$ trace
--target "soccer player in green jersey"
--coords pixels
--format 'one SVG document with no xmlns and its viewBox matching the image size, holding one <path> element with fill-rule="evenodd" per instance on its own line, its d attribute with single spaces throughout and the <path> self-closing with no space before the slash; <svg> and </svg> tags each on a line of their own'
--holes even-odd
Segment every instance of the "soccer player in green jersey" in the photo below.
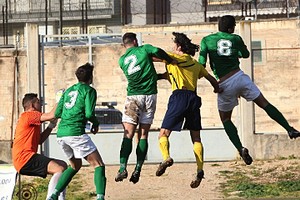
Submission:
<svg viewBox="0 0 300 200">
<path fill-rule="evenodd" d="M 287 121 L 280 111 L 270 103 L 266 99 L 261 92 L 247 74 L 246 76 L 239 66 L 239 58 L 248 58 L 250 54 L 240 35 L 233 34 L 236 24 L 235 17 L 227 15 L 220 18 L 219 23 L 219 32 L 207 36 L 202 39 L 199 59 L 199 63 L 205 65 L 207 60 L 207 54 L 209 57 L 210 65 L 215 75 L 219 80 L 219 85 L 224 91 L 218 94 L 218 106 L 219 114 L 225 130 L 229 138 L 239 152 L 245 163 L 249 165 L 253 162 L 247 148 L 243 147 L 237 132 L 237 129 L 231 120 L 233 108 L 238 105 L 238 97 L 243 97 L 248 101 L 252 101 L 265 111 L 269 116 L 279 124 L 287 131 L 290 138 L 294 139 L 300 136 L 299 132 L 289 125 Z"/>
<path fill-rule="evenodd" d="M 134 170 L 130 179 L 130 182 L 137 183 L 140 177 L 140 173 L 148 150 L 148 133 L 153 120 L 156 108 L 157 94 L 157 74 L 153 64 L 152 57 L 157 57 L 167 61 L 169 63 L 173 61 L 171 57 L 168 56 L 166 52 L 161 49 L 148 44 L 138 46 L 138 42 L 135 33 L 125 33 L 123 36 L 123 43 L 126 50 L 125 54 L 120 57 L 119 64 L 128 81 L 127 90 L 127 97 L 126 97 L 122 120 L 124 131 L 123 139 L 120 152 L 120 168 L 115 178 L 115 182 L 123 181 L 128 175 L 127 168 L 126 170 L 128 159 L 132 150 L 132 139 L 134 136 L 137 126 L 139 126 L 138 131 L 138 143 L 136 148 L 137 162 Z"/>
<path fill-rule="evenodd" d="M 169 64 L 166 67 L 168 74 L 167 78 L 171 83 L 173 92 L 169 99 L 168 106 L 159 134 L 159 146 L 163 157 L 163 161 L 159 166 L 156 172 L 156 176 L 160 176 L 165 173 L 166 168 L 171 166 L 173 164 L 173 160 L 170 156 L 169 147 L 169 137 L 173 131 L 180 131 L 184 122 L 183 128 L 190 130 L 190 134 L 193 145 L 193 149 L 197 165 L 197 174 L 190 184 L 191 188 L 197 188 L 200 184 L 204 176 L 203 165 L 203 148 L 200 136 L 200 130 L 202 129 L 200 111 L 201 104 L 201 99 L 197 94 L 197 83 L 198 79 L 205 77 L 213 87 L 215 92 L 221 92 L 218 83 L 215 78 L 210 75 L 204 67 L 193 58 L 192 58 L 199 49 L 199 45 L 193 44 L 189 38 L 185 34 L 181 33 L 173 32 L 174 37 L 174 53 L 169 53 L 170 56 L 178 62 L 177 65 Z"/>
<path fill-rule="evenodd" d="M 90 138 L 85 132 L 85 126 L 88 120 L 93 123 L 91 130 L 93 134 L 97 134 L 99 123 L 94 112 L 97 96 L 96 90 L 90 86 L 93 80 L 93 70 L 94 66 L 88 63 L 87 64 L 80 66 L 75 73 L 78 80 L 78 83 L 70 87 L 65 91 L 60 99 L 55 112 L 55 118 L 61 118 L 58 128 L 57 135 L 57 140 L 62 149 L 70 162 L 70 166 L 62 174 L 50 199 L 57 199 L 57 195 L 68 185 L 74 175 L 78 172 L 82 165 L 82 158 L 87 160 L 95 170 L 94 175 L 94 181 L 96 188 L 97 200 L 104 200 L 106 184 L 105 169 L 104 163 L 95 145 Z"/>
</svg>

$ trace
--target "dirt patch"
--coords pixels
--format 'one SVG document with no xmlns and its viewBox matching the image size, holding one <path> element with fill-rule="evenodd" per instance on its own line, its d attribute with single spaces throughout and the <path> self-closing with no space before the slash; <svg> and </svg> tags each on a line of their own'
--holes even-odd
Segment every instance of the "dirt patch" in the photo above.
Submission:
<svg viewBox="0 0 300 200">
<path fill-rule="evenodd" d="M 129 178 L 121 182 L 115 182 L 114 178 L 118 170 L 118 166 L 106 166 L 107 186 L 106 195 L 106 199 L 117 200 L 138 200 L 143 199 L 160 200 L 158 199 L 171 200 L 177 199 L 196 200 L 223 199 L 224 198 L 220 191 L 219 184 L 223 181 L 219 176 L 219 170 L 231 169 L 231 164 L 235 165 L 235 162 L 207 162 L 204 167 L 205 177 L 198 188 L 194 189 L 190 188 L 190 183 L 196 174 L 196 163 L 175 163 L 172 167 L 168 168 L 165 174 L 160 177 L 156 177 L 155 174 L 158 164 L 148 164 L 144 165 L 139 182 L 136 185 L 128 181 L 134 168 L 133 164 L 128 166 Z M 93 180 L 93 173 L 91 167 L 83 167 L 80 172 L 80 177 L 83 177 L 84 185 L 83 191 L 94 191 Z"/>
<path fill-rule="evenodd" d="M 175 162 L 173 166 L 167 169 L 166 173 L 160 177 L 156 177 L 155 174 L 158 164 L 148 164 L 144 165 L 141 175 L 140 181 L 136 184 L 129 182 L 129 178 L 135 166 L 132 165 L 128 166 L 129 177 L 122 182 L 115 182 L 114 178 L 118 170 L 118 166 L 106 166 L 107 185 L 106 198 L 108 200 L 138 200 L 142 199 L 149 200 L 172 200 L 176 199 L 195 200 L 212 200 L 237 198 L 236 193 L 229 197 L 225 197 L 221 191 L 221 183 L 227 181 L 225 177 L 221 175 L 221 172 L 228 171 L 236 172 L 238 171 L 246 175 L 258 183 L 267 183 L 276 182 L 282 180 L 288 180 L 300 178 L 300 159 L 292 159 L 262 160 L 254 161 L 252 165 L 246 166 L 242 160 L 226 162 L 205 162 L 204 167 L 205 177 L 198 188 L 194 189 L 190 188 L 190 183 L 196 174 L 196 163 L 177 163 Z M 94 191 L 93 180 L 93 173 L 90 167 L 84 167 L 80 173 L 84 180 L 85 181 L 83 190 L 89 191 Z"/>
<path fill-rule="evenodd" d="M 173 166 L 167 169 L 165 174 L 160 177 L 155 176 L 155 174 L 158 164 L 145 164 L 141 174 L 140 181 L 136 184 L 128 182 L 135 165 L 129 165 L 128 168 L 129 177 L 122 182 L 115 182 L 114 178 L 120 166 L 114 165 L 106 165 L 107 186 L 106 193 L 106 200 L 172 200 L 176 199 L 193 200 L 207 200 L 230 199 L 244 199 L 236 197 L 237 191 L 225 197 L 221 190 L 221 184 L 227 181 L 223 174 L 227 172 L 238 172 L 250 178 L 257 183 L 272 183 L 285 180 L 300 180 L 300 158 L 290 158 L 288 159 L 260 160 L 255 160 L 251 166 L 246 166 L 242 160 L 226 162 L 205 162 L 204 167 L 205 177 L 198 188 L 194 189 L 190 188 L 190 183 L 196 174 L 196 163 L 179 163 L 175 162 Z M 95 193 L 94 178 L 94 171 L 90 166 L 84 166 L 74 178 L 73 182 L 79 182 L 81 186 L 78 193 L 88 192 Z M 31 177 L 23 176 L 23 180 L 30 180 Z M 295 193 L 295 198 L 287 198 L 290 199 L 300 199 Z M 95 197 L 90 198 L 95 200 Z"/>
</svg>

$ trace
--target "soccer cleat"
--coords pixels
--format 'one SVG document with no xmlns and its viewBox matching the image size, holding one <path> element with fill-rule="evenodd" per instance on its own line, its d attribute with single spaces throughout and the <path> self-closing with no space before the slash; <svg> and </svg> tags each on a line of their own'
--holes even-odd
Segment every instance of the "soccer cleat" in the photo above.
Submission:
<svg viewBox="0 0 300 200">
<path fill-rule="evenodd" d="M 126 179 L 128 175 L 128 173 L 126 169 L 122 172 L 119 172 L 119 170 L 115 178 L 115 181 L 118 182 L 123 181 L 123 179 Z"/>
<path fill-rule="evenodd" d="M 204 171 L 202 170 L 198 172 L 194 180 L 193 179 L 190 185 L 191 188 L 197 188 L 200 184 L 202 180 L 204 177 Z"/>
<path fill-rule="evenodd" d="M 167 159 L 161 163 L 160 163 L 158 168 L 156 172 L 156 176 L 160 176 L 165 173 L 165 171 L 167 168 L 168 167 L 172 166 L 174 162 L 172 158 L 169 158 Z"/>
<path fill-rule="evenodd" d="M 132 175 L 129 181 L 133 183 L 134 184 L 136 184 L 139 180 L 140 176 L 140 172 L 135 170 L 132 174 Z"/>
<path fill-rule="evenodd" d="M 295 129 L 292 127 L 292 130 L 288 131 L 288 136 L 289 134 L 290 139 L 297 139 L 295 138 L 300 137 L 300 132 Z"/>
<path fill-rule="evenodd" d="M 97 194 L 97 200 L 105 200 L 104 195 L 102 194 Z"/>
<path fill-rule="evenodd" d="M 247 148 L 242 147 L 242 148 L 239 152 L 240 155 L 246 164 L 246 165 L 250 165 L 251 164 L 253 160 L 251 156 L 250 157 L 249 152 Z"/>
<path fill-rule="evenodd" d="M 48 200 L 58 200 L 58 196 L 54 194 L 53 194 L 48 198 L 46 199 Z"/>
</svg>

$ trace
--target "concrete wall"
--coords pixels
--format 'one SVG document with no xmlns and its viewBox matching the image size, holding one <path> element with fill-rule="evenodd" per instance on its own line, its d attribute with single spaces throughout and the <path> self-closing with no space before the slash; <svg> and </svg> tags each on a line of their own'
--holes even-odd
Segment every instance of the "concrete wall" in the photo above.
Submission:
<svg viewBox="0 0 300 200">
<path fill-rule="evenodd" d="M 252 23 L 252 40 L 263 41 L 263 62 L 254 64 L 253 68 L 255 81 L 269 101 L 277 107 L 294 127 L 300 129 L 300 110 L 299 106 L 300 98 L 299 86 L 300 80 L 300 38 L 299 20 L 295 19 L 290 20 L 260 21 Z M 9 143 L 11 138 L 18 115 L 22 110 L 20 105 L 23 95 L 27 92 L 29 77 L 26 49 L 20 49 L 18 55 L 19 67 L 16 85 L 18 89 L 15 93 L 17 101 L 13 101 L 15 57 L 16 53 L 14 49 L 0 49 L 0 72 L 2 78 L 0 92 L 1 97 L 0 112 L 1 117 L 0 124 L 1 131 L 0 140 Z M 118 65 L 118 60 L 125 50 L 120 44 L 110 44 L 93 46 L 93 61 L 95 68 L 94 86 L 98 92 L 98 101 L 118 101 L 117 108 L 121 110 L 126 93 L 126 79 Z M 77 67 L 88 61 L 88 47 L 46 47 L 45 52 L 45 91 L 46 111 L 50 110 L 55 101 L 55 93 L 58 89 L 68 87 L 76 82 L 74 73 Z M 262 111 L 255 106 L 255 132 L 264 134 L 255 135 L 252 145 L 255 150 L 255 157 L 260 159 L 295 154 L 300 148 L 300 140 L 292 141 L 288 139 L 284 129 L 274 122 Z M 217 25 L 213 22 L 187 26 L 172 25 L 166 26 L 142 26 L 124 27 L 123 31 L 141 32 L 143 42 L 152 44 L 168 51 L 172 51 L 171 31 L 185 32 L 191 38 L 194 43 L 200 43 L 202 37 L 217 30 Z M 198 93 L 202 98 L 203 104 L 201 110 L 203 128 L 222 128 L 217 111 L 216 95 L 212 92 L 212 88 L 205 79 L 201 79 L 198 84 Z M 168 98 L 171 93 L 171 88 L 167 81 L 162 80 L 158 84 L 159 89 L 157 110 L 152 128 L 159 128 L 166 109 Z M 1 161 L 10 162 L 10 155 L 4 156 L 7 146 L 1 144 L 0 149 Z M 233 118 L 238 126 L 240 123 L 240 107 L 236 107 Z M 164 72 L 164 66 L 158 63 L 157 72 Z M 239 34 L 239 25 L 235 31 Z M 13 102 L 16 103 L 13 112 Z"/>
<path fill-rule="evenodd" d="M 238 155 L 234 147 L 228 139 L 224 130 L 218 129 L 220 130 L 203 130 L 201 139 L 204 147 L 204 161 L 224 161 L 236 159 Z M 122 140 L 122 133 L 118 132 L 102 132 L 96 135 L 92 134 L 89 134 L 96 146 L 106 164 L 119 164 L 119 156 Z M 169 139 L 170 139 L 170 154 L 176 162 L 195 162 L 195 157 L 193 151 L 193 146 L 189 135 L 189 131 L 185 130 L 180 132 L 173 132 Z M 161 162 L 162 158 L 159 148 L 158 141 L 158 137 L 159 131 L 151 131 L 149 135 L 149 146 L 147 156 L 145 162 L 150 163 L 156 163 Z M 69 162 L 57 142 L 55 133 L 50 135 L 49 140 L 49 145 L 47 151 L 49 156 Z M 136 154 L 135 152 L 137 141 L 133 140 L 133 150 L 129 158 L 129 163 L 136 163 Z M 83 164 L 89 164 L 85 160 Z"/>
</svg>

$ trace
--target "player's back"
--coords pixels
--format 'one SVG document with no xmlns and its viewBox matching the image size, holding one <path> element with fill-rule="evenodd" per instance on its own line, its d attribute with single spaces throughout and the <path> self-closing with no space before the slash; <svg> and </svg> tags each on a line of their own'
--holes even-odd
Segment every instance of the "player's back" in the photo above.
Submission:
<svg viewBox="0 0 300 200">
<path fill-rule="evenodd" d="M 13 162 L 16 169 L 18 172 L 25 165 L 34 153 L 36 153 L 38 149 L 38 147 L 40 140 L 40 130 L 41 122 L 40 120 L 42 113 L 38 111 L 26 111 L 21 114 L 17 124 L 13 143 L 12 154 Z"/>
<path fill-rule="evenodd" d="M 205 37 L 201 43 L 201 47 L 205 42 L 206 50 L 209 55 L 210 63 L 211 67 L 217 74 L 219 78 L 223 76 L 229 72 L 238 68 L 239 68 L 239 57 L 249 57 L 249 52 L 243 41 L 239 35 L 223 32 L 218 32 Z M 202 52 L 202 46 L 201 49 Z M 201 56 L 201 51 L 200 54 Z"/>
<path fill-rule="evenodd" d="M 157 49 L 151 45 L 142 45 L 144 46 L 134 47 L 128 48 L 125 54 L 121 56 L 119 60 L 119 64 L 125 75 L 127 79 L 128 83 L 127 91 L 128 95 L 155 94 L 157 93 L 157 88 L 156 84 L 157 78 L 156 71 L 153 64 L 152 58 L 153 54 Z"/>
<path fill-rule="evenodd" d="M 88 119 L 86 117 L 86 107 L 94 107 L 91 105 L 89 106 L 85 105 L 93 102 L 86 102 L 87 96 L 91 98 L 97 98 L 91 96 L 96 96 L 96 92 L 95 89 L 86 84 L 79 82 L 66 90 L 63 95 L 63 102 L 61 116 L 61 120 L 59 124 L 58 129 L 57 136 L 59 137 L 63 136 L 80 135 L 85 133 L 85 126 Z M 62 102 L 59 102 L 59 106 L 60 104 Z"/>
<path fill-rule="evenodd" d="M 170 79 L 172 84 L 172 90 L 180 89 L 185 88 L 191 91 L 195 91 L 197 87 L 197 80 L 207 74 L 207 72 L 202 65 L 197 62 L 194 58 L 187 54 L 180 55 L 173 53 L 167 53 L 174 59 L 178 61 L 177 65 L 169 64 L 167 66 L 168 72 L 171 77 Z"/>
</svg>

